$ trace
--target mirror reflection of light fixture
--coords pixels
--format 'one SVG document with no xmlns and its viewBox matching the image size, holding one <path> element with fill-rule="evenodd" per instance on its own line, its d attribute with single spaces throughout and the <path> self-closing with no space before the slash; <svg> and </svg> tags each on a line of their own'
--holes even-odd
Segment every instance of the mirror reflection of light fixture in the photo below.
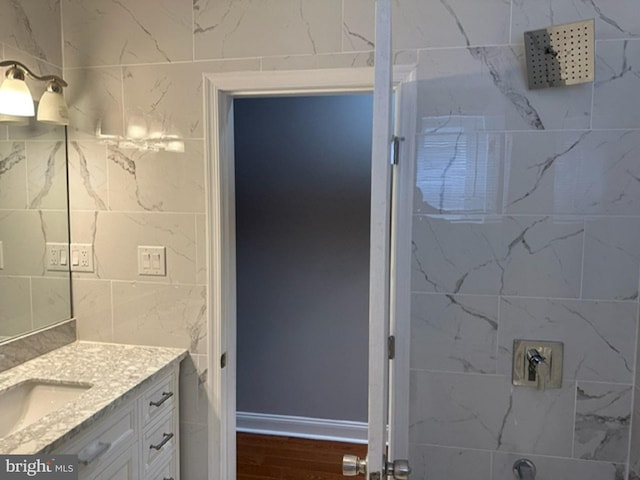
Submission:
<svg viewBox="0 0 640 480">
<path fill-rule="evenodd" d="M 0 61 L 0 67 L 9 67 L 6 72 L 5 79 L 0 87 L 0 123 L 24 125 L 25 117 L 33 117 L 35 113 L 33 97 L 25 81 L 27 77 L 40 81 L 47 82 L 47 87 L 40 100 L 38 108 L 37 120 L 46 123 L 57 125 L 69 125 L 68 110 L 63 94 L 63 87 L 69 86 L 62 78 L 54 75 L 47 75 L 41 76 L 37 75 L 22 63 L 12 60 Z"/>
<path fill-rule="evenodd" d="M 129 138 L 138 140 L 143 139 L 148 136 L 148 127 L 144 117 L 140 116 L 133 116 L 128 119 L 126 130 L 126 136 Z"/>
<path fill-rule="evenodd" d="M 100 142 L 109 145 L 122 149 L 128 149 L 142 151 L 184 153 L 185 149 L 185 143 L 183 138 L 173 126 L 166 128 L 161 120 L 157 118 L 149 117 L 142 113 L 132 115 L 127 119 L 125 130 L 125 136 L 103 133 L 101 125 L 96 128 L 96 136 Z"/>
</svg>

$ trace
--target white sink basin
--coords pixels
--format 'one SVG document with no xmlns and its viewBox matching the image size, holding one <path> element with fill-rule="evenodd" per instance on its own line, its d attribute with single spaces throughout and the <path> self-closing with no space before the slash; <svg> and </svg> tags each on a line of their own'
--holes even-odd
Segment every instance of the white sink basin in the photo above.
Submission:
<svg viewBox="0 0 640 480">
<path fill-rule="evenodd" d="M 92 385 L 76 383 L 59 383 L 42 380 L 27 380 L 1 391 L 0 392 L 0 438 L 15 432 L 35 422 L 44 416 L 63 407 L 76 398 L 91 387 Z"/>
</svg>

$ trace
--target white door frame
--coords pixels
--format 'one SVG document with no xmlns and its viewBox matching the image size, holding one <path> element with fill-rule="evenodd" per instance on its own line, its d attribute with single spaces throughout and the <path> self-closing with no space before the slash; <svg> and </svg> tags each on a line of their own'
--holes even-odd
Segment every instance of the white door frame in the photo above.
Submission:
<svg viewBox="0 0 640 480">
<path fill-rule="evenodd" d="M 204 74 L 204 107 L 205 113 L 206 157 L 207 256 L 208 274 L 207 302 L 208 320 L 208 355 L 207 391 L 209 400 L 208 431 L 209 480 L 235 480 L 235 463 L 228 460 L 235 458 L 236 372 L 236 283 L 235 260 L 235 193 L 233 135 L 233 97 L 253 96 L 323 94 L 373 91 L 374 68 L 314 70 Z M 394 67 L 395 85 L 414 75 L 415 67 Z M 409 399 L 408 375 L 406 386 L 396 393 L 401 396 L 396 405 L 408 412 Z M 406 334 L 400 337 L 408 341 L 408 318 L 395 326 L 406 330 Z M 403 197 L 412 198 L 412 187 L 410 182 L 404 186 L 411 191 L 402 193 Z M 225 356 L 226 368 L 220 368 L 223 355 Z M 409 272 L 396 272 L 408 276 Z M 408 356 L 405 367 L 408 373 Z M 412 163 L 412 159 L 407 157 L 407 163 Z M 395 388 L 400 386 L 394 382 Z"/>
</svg>

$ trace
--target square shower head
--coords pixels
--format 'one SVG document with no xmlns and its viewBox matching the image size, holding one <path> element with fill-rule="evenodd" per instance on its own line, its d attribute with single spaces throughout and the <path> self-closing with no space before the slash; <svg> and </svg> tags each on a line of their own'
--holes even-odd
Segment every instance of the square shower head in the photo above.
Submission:
<svg viewBox="0 0 640 480">
<path fill-rule="evenodd" d="M 525 32 L 524 35 L 529 89 L 535 89 L 558 86 L 563 86 L 591 82 L 594 78 L 594 19 L 555 26 L 544 29 Z"/>
</svg>

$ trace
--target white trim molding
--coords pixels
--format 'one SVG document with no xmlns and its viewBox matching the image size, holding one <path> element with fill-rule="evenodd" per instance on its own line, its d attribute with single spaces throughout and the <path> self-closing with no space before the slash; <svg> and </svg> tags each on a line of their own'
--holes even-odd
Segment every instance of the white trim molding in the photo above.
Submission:
<svg viewBox="0 0 640 480">
<path fill-rule="evenodd" d="M 354 421 L 324 419 L 284 415 L 244 412 L 237 412 L 236 419 L 237 431 L 242 432 L 284 436 L 320 440 L 327 440 L 363 444 L 367 444 L 367 423 Z"/>
<path fill-rule="evenodd" d="M 207 389 L 209 400 L 209 480 L 236 478 L 236 409 L 236 328 L 235 253 L 235 191 L 233 144 L 233 98 L 246 96 L 295 95 L 366 91 L 373 90 L 373 68 L 317 70 L 203 74 L 206 143 L 207 209 L 207 254 L 208 274 L 207 309 L 209 313 L 208 336 L 208 351 L 209 357 Z M 223 354 L 226 360 L 224 369 L 220 364 Z"/>
</svg>

